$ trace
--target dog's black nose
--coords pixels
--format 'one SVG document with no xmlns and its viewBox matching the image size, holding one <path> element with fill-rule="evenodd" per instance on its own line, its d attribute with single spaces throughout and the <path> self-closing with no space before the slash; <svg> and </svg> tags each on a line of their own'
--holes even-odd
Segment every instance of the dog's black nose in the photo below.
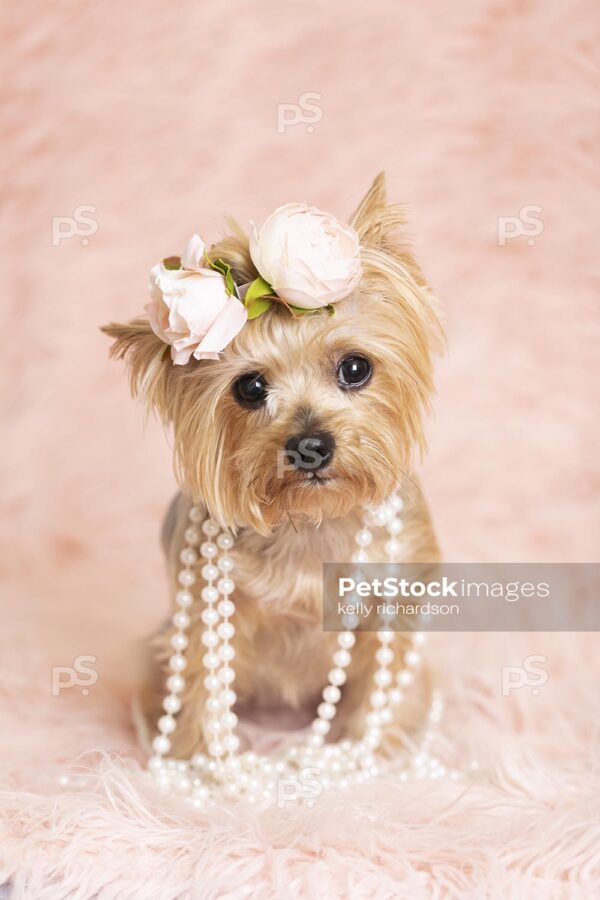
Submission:
<svg viewBox="0 0 600 900">
<path fill-rule="evenodd" d="M 333 456 L 335 445 L 335 440 L 332 434 L 328 432 L 320 432 L 313 435 L 304 434 L 292 436 L 286 443 L 285 448 L 287 460 L 295 469 L 310 471 L 316 471 L 322 469 L 329 464 Z"/>
</svg>

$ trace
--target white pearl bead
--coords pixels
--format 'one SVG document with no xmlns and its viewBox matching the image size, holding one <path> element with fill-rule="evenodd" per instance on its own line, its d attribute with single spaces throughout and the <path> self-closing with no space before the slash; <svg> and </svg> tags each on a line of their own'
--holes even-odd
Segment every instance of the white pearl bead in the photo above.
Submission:
<svg viewBox="0 0 600 900">
<path fill-rule="evenodd" d="M 377 632 L 377 636 L 379 641 L 383 644 L 387 644 L 392 642 L 394 635 L 392 631 L 386 630 L 382 630 Z"/>
<path fill-rule="evenodd" d="M 169 658 L 169 665 L 170 669 L 174 672 L 182 672 L 186 668 L 187 662 L 185 658 L 180 654 L 175 654 Z"/>
<path fill-rule="evenodd" d="M 231 616 L 235 613 L 235 605 L 232 601 L 228 599 L 224 599 L 218 604 L 217 609 L 219 613 L 223 618 L 227 618 Z"/>
<path fill-rule="evenodd" d="M 313 720 L 311 727 L 314 732 L 319 735 L 325 735 L 329 732 L 330 728 L 330 722 L 323 719 L 317 719 Z"/>
<path fill-rule="evenodd" d="M 212 719 L 207 722 L 205 727 L 208 734 L 213 735 L 213 736 L 217 734 L 221 731 L 221 722 L 217 719 Z"/>
<path fill-rule="evenodd" d="M 426 641 L 426 634 L 422 632 L 415 632 L 413 636 L 413 642 L 416 647 L 422 646 Z"/>
<path fill-rule="evenodd" d="M 238 719 L 237 715 L 231 711 L 227 711 L 222 715 L 221 720 L 224 728 L 229 729 L 233 729 L 237 726 Z"/>
<path fill-rule="evenodd" d="M 207 603 L 213 603 L 217 600 L 219 595 L 217 589 L 213 586 L 207 586 L 202 589 L 201 594 L 202 599 Z"/>
<path fill-rule="evenodd" d="M 235 704 L 237 697 L 234 691 L 230 688 L 226 688 L 220 692 L 219 697 L 223 705 L 227 707 L 231 707 Z"/>
<path fill-rule="evenodd" d="M 352 554 L 352 562 L 357 563 L 364 563 L 368 562 L 368 556 L 364 550 L 360 550 Z"/>
<path fill-rule="evenodd" d="M 390 724 L 393 718 L 392 710 L 388 707 L 385 707 L 380 711 L 381 723 L 385 725 Z"/>
<path fill-rule="evenodd" d="M 180 561 L 186 565 L 191 566 L 197 561 L 198 557 L 196 552 L 191 548 L 184 548 L 180 554 Z"/>
<path fill-rule="evenodd" d="M 217 585 L 217 587 L 220 593 L 225 595 L 234 591 L 235 585 L 234 581 L 227 577 L 223 577 L 225 578 L 220 579 Z"/>
<path fill-rule="evenodd" d="M 355 540 L 358 545 L 362 547 L 368 546 L 372 541 L 372 534 L 367 528 L 363 528 L 356 532 L 355 536 Z"/>
<path fill-rule="evenodd" d="M 405 670 L 398 673 L 397 679 L 398 683 L 402 686 L 407 686 L 411 684 L 413 680 L 413 676 L 412 672 Z"/>
<path fill-rule="evenodd" d="M 216 740 L 210 742 L 209 747 L 209 753 L 214 757 L 218 757 L 223 755 L 224 749 L 222 743 Z"/>
<path fill-rule="evenodd" d="M 392 676 L 390 672 L 386 669 L 383 668 L 376 671 L 374 677 L 375 684 L 379 687 L 387 687 L 392 681 Z"/>
<path fill-rule="evenodd" d="M 159 719 L 158 724 L 158 729 L 164 734 L 170 734 L 175 730 L 176 726 L 176 722 L 174 718 L 170 715 L 164 715 Z"/>
<path fill-rule="evenodd" d="M 350 664 L 351 660 L 351 656 L 348 650 L 340 649 L 334 653 L 333 659 L 335 666 L 342 668 L 346 667 Z"/>
<path fill-rule="evenodd" d="M 233 625 L 229 622 L 223 622 L 217 627 L 217 632 L 219 636 L 222 640 L 228 640 L 232 638 L 235 633 L 235 629 Z"/>
<path fill-rule="evenodd" d="M 174 614 L 172 619 L 173 623 L 176 627 L 180 629 L 184 629 L 188 627 L 190 623 L 190 617 L 185 611 L 179 611 Z"/>
<path fill-rule="evenodd" d="M 217 540 L 219 547 L 224 550 L 228 550 L 232 548 L 234 544 L 234 539 L 231 535 L 227 533 L 222 533 Z"/>
<path fill-rule="evenodd" d="M 217 675 L 213 674 L 210 674 L 204 677 L 204 685 L 209 692 L 213 692 L 218 690 L 221 684 L 219 679 Z"/>
<path fill-rule="evenodd" d="M 199 543 L 201 539 L 201 533 L 195 526 L 190 526 L 185 530 L 184 535 L 185 540 L 188 544 L 192 544 L 194 545 Z"/>
<path fill-rule="evenodd" d="M 421 655 L 418 651 L 414 650 L 409 650 L 404 656 L 404 661 L 406 665 L 412 668 L 418 666 L 421 661 Z"/>
<path fill-rule="evenodd" d="M 394 539 L 390 539 L 389 541 L 385 542 L 384 547 L 385 553 L 390 557 L 394 558 L 399 556 L 401 549 L 401 545 L 398 541 Z"/>
<path fill-rule="evenodd" d="M 336 703 L 340 701 L 341 695 L 341 691 L 337 686 L 333 685 L 329 685 L 323 690 L 322 695 L 324 700 L 329 703 Z"/>
<path fill-rule="evenodd" d="M 234 561 L 231 557 L 223 556 L 218 562 L 218 567 L 222 573 L 228 573 L 233 570 L 235 565 Z"/>
<path fill-rule="evenodd" d="M 213 631 L 204 631 L 201 638 L 202 642 L 205 646 L 210 648 L 214 647 L 218 645 L 219 641 L 218 635 Z"/>
<path fill-rule="evenodd" d="M 381 647 L 376 651 L 376 658 L 377 662 L 381 665 L 388 665 L 392 662 L 394 657 L 394 653 L 392 649 L 387 646 Z"/>
<path fill-rule="evenodd" d="M 194 599 L 193 594 L 189 591 L 185 590 L 177 591 L 176 597 L 176 601 L 181 607 L 186 608 L 192 605 Z"/>
<path fill-rule="evenodd" d="M 202 530 L 205 535 L 209 537 L 212 537 L 218 534 L 220 530 L 219 526 L 214 521 L 210 519 L 206 519 L 202 526 Z"/>
<path fill-rule="evenodd" d="M 373 711 L 367 714 L 366 718 L 366 722 L 369 727 L 376 727 L 380 725 L 382 720 L 382 716 L 383 710 Z"/>
<path fill-rule="evenodd" d="M 201 616 L 202 622 L 207 625 L 215 625 L 220 619 L 218 612 L 214 609 L 209 607 L 203 610 Z"/>
<path fill-rule="evenodd" d="M 180 710 L 181 706 L 181 702 L 180 698 L 170 693 L 163 701 L 163 707 L 167 713 L 172 714 L 176 713 Z"/>
<path fill-rule="evenodd" d="M 390 507 L 396 512 L 402 511 L 404 507 L 404 503 L 402 499 L 398 494 L 394 493 L 389 499 Z"/>
<path fill-rule="evenodd" d="M 335 666 L 329 673 L 328 679 L 331 684 L 336 686 L 340 686 L 344 684 L 346 680 L 346 674 L 344 670 Z"/>
<path fill-rule="evenodd" d="M 235 656 L 235 650 L 232 646 L 227 644 L 228 645 L 222 645 L 218 650 L 218 654 L 221 661 L 226 662 L 230 662 Z"/>
<path fill-rule="evenodd" d="M 208 651 L 203 657 L 203 664 L 206 669 L 214 669 L 218 667 L 220 662 L 220 657 L 218 652 L 212 651 Z"/>
<path fill-rule="evenodd" d="M 351 649 L 355 644 L 356 640 L 355 635 L 348 631 L 346 632 L 341 632 L 338 636 L 337 641 L 339 646 L 344 649 Z"/>
<path fill-rule="evenodd" d="M 178 579 L 179 583 L 186 587 L 188 587 L 194 584 L 196 580 L 196 576 L 192 571 L 185 569 L 179 572 Z"/>
<path fill-rule="evenodd" d="M 185 684 L 185 680 L 182 675 L 176 674 L 172 674 L 167 680 L 167 686 L 168 690 L 172 693 L 178 693 L 184 690 Z"/>
<path fill-rule="evenodd" d="M 207 698 L 205 705 L 207 711 L 212 714 L 218 714 L 221 710 L 221 704 L 218 698 L 213 696 Z"/>
<path fill-rule="evenodd" d="M 188 639 L 186 635 L 177 633 L 179 634 L 173 634 L 170 641 L 171 645 L 175 650 L 180 651 L 186 649 L 188 645 Z"/>
<path fill-rule="evenodd" d="M 219 577 L 219 569 L 213 563 L 208 563 L 202 567 L 201 572 L 203 578 L 207 581 L 212 581 Z"/>
<path fill-rule="evenodd" d="M 367 747 L 372 749 L 376 749 L 379 745 L 381 741 L 381 733 L 380 729 L 376 728 L 368 728 L 364 741 Z"/>
<path fill-rule="evenodd" d="M 192 506 L 189 511 L 188 515 L 190 520 L 195 523 L 202 521 L 204 514 L 203 510 L 199 507 L 195 506 Z"/>
<path fill-rule="evenodd" d="M 207 559 L 212 559 L 217 555 L 218 551 L 218 547 L 214 543 L 207 541 L 202 544 L 200 548 L 201 555 Z"/>
<path fill-rule="evenodd" d="M 222 684 L 227 685 L 231 684 L 235 679 L 235 671 L 231 667 L 225 666 L 219 670 L 218 676 Z"/>
<path fill-rule="evenodd" d="M 318 748 L 324 745 L 324 737 L 320 734 L 314 733 L 308 737 L 308 745 L 312 748 Z"/>
<path fill-rule="evenodd" d="M 392 688 L 388 693 L 388 700 L 390 704 L 395 706 L 401 703 L 403 699 L 402 692 L 397 688 Z"/>
<path fill-rule="evenodd" d="M 162 734 L 156 737 L 155 737 L 152 743 L 153 748 L 156 753 L 161 755 L 169 752 L 171 745 L 169 738 L 165 735 Z"/>
<path fill-rule="evenodd" d="M 318 705 L 317 713 L 320 718 L 329 720 L 334 718 L 336 711 L 336 707 L 332 703 L 324 702 Z"/>
<path fill-rule="evenodd" d="M 402 520 L 395 518 L 386 524 L 386 529 L 390 535 L 394 536 L 400 533 L 403 529 L 403 525 Z"/>
<path fill-rule="evenodd" d="M 370 698 L 371 704 L 374 708 L 380 708 L 384 706 L 387 700 L 386 693 L 380 690 L 377 690 L 372 693 Z"/>
<path fill-rule="evenodd" d="M 239 747 L 239 739 L 236 735 L 230 734 L 232 735 L 226 735 L 223 740 L 223 746 L 226 752 L 235 752 Z"/>
<path fill-rule="evenodd" d="M 192 758 L 191 762 L 193 767 L 201 769 L 205 767 L 208 761 L 206 755 L 202 753 L 196 753 Z"/>
</svg>

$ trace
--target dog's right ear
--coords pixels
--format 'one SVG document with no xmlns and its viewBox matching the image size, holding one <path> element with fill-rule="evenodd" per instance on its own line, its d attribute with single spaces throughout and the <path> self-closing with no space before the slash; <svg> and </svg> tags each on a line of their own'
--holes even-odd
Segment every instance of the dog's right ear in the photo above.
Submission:
<svg viewBox="0 0 600 900">
<path fill-rule="evenodd" d="M 102 332 L 114 339 L 110 352 L 111 358 L 125 359 L 128 365 L 132 395 L 142 396 L 147 405 L 156 409 L 164 420 L 169 420 L 169 397 L 174 376 L 169 347 L 153 331 L 148 320 L 140 316 L 126 324 L 111 323 L 101 328 Z"/>
<path fill-rule="evenodd" d="M 392 240 L 393 233 L 406 224 L 407 219 L 405 206 L 397 204 L 388 205 L 387 200 L 385 173 L 381 172 L 375 178 L 369 190 L 363 198 L 350 221 L 351 226 L 357 231 L 361 245 L 368 248 L 385 248 Z"/>
</svg>

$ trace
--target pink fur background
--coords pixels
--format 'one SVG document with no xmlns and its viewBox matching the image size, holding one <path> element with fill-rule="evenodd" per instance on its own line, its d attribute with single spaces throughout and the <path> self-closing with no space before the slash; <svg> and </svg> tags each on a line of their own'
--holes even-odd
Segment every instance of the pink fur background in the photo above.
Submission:
<svg viewBox="0 0 600 900">
<path fill-rule="evenodd" d="M 21 3 L 3 12 L 3 200 L 2 404 L 0 761 L 1 765 L 0 880 L 12 883 L 12 897 L 42 900 L 226 898 L 586 898 L 598 895 L 598 640 L 596 635 L 437 636 L 429 651 L 440 671 L 448 704 L 440 751 L 457 766 L 477 757 L 483 776 L 468 787 L 445 781 L 403 785 L 384 778 L 358 792 L 322 798 L 313 810 L 290 807 L 260 814 L 225 808 L 209 816 L 159 800 L 143 773 L 129 718 L 133 647 L 165 614 L 167 598 L 157 535 L 164 508 L 174 489 L 168 445 L 155 422 L 143 428 L 141 410 L 129 400 L 123 370 L 110 362 L 99 324 L 139 313 L 146 299 L 146 270 L 197 231 L 216 239 L 225 213 L 259 221 L 282 202 L 302 199 L 343 216 L 350 213 L 379 169 L 387 169 L 391 199 L 410 203 L 417 251 L 446 310 L 449 351 L 438 367 L 439 390 L 423 477 L 447 560 L 593 561 L 599 557 L 598 471 L 597 111 L 592 49 L 598 38 L 598 12 L 591 0 L 398 3 L 240 2 Z M 538 697 L 526 688 L 502 697 L 501 670 L 535 653 L 545 657 L 548 679 Z M 86 693 L 78 686 L 52 697 L 52 669 L 85 654 L 96 656 L 97 681 Z M 85 246 L 78 235 L 52 246 L 52 220 L 85 203 L 94 206 L 97 229 Z M 527 205 L 540 206 L 543 229 L 530 246 L 525 235 L 498 246 L 498 216 L 516 216 Z M 295 103 L 306 91 L 320 94 L 321 121 L 277 131 L 277 103 Z M 61 787 L 57 779 L 78 757 L 81 785 Z"/>
</svg>

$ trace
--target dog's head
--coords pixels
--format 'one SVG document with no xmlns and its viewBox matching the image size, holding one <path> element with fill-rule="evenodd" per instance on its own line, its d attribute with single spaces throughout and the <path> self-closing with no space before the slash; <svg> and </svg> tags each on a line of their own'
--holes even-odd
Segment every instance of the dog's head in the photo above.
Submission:
<svg viewBox="0 0 600 900">
<path fill-rule="evenodd" d="M 432 391 L 432 352 L 440 342 L 440 328 L 433 299 L 414 259 L 395 233 L 404 222 L 402 208 L 386 205 L 383 177 L 379 175 L 351 221 L 361 240 L 362 279 L 352 294 L 336 304 L 332 317 L 324 311 L 297 319 L 277 304 L 243 328 L 218 360 L 195 361 L 174 367 L 166 344 L 154 334 L 147 320 L 137 319 L 126 325 L 111 324 L 103 330 L 115 339 L 111 354 L 129 360 L 132 385 L 173 429 L 176 471 L 183 490 L 197 502 L 204 503 L 213 517 L 228 528 L 251 526 L 263 534 L 287 520 L 316 522 L 347 513 L 354 506 L 380 503 L 403 478 L 415 448 L 423 448 L 422 415 Z M 256 278 L 245 236 L 236 232 L 211 251 L 230 265 L 237 284 Z"/>
</svg>

